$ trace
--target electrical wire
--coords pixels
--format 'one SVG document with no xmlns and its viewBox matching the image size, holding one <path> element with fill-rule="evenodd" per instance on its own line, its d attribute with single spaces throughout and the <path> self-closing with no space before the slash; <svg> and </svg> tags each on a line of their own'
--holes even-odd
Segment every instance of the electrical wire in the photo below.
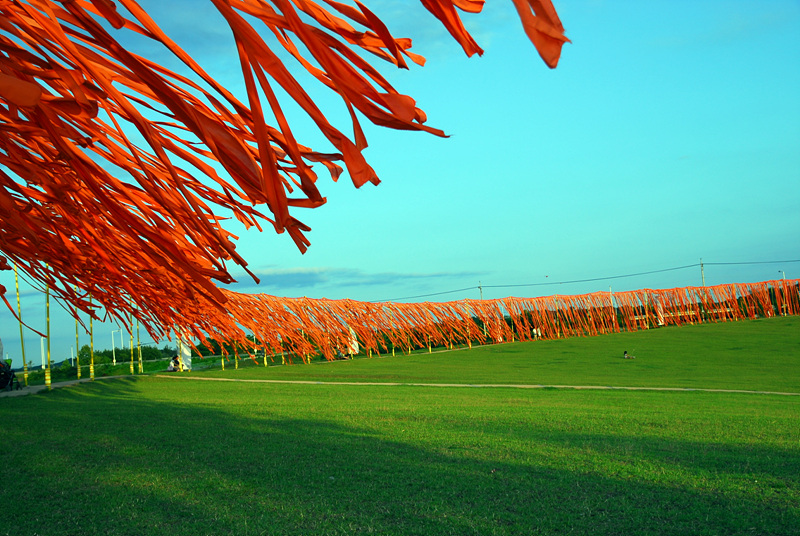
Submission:
<svg viewBox="0 0 800 536">
<path fill-rule="evenodd" d="M 620 275 L 582 279 L 563 281 L 558 281 L 539 283 L 513 284 L 497 285 L 480 285 L 453 290 L 399 298 L 385 299 L 373 301 L 372 303 L 392 302 L 413 299 L 423 298 L 466 291 L 487 288 L 485 289 L 533 287 L 559 285 L 592 282 L 611 280 L 675 271 L 704 266 L 743 265 L 772 264 L 784 264 L 800 262 L 800 258 L 793 260 L 760 261 L 742 262 L 701 262 L 677 267 Z"/>
</svg>

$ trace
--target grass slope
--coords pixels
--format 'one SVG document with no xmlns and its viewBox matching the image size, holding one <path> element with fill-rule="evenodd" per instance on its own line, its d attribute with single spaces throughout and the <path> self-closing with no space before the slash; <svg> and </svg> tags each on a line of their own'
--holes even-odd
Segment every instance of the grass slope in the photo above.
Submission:
<svg viewBox="0 0 800 536">
<path fill-rule="evenodd" d="M 0 443 L 4 464 L 0 498 L 5 510 L 0 535 L 139 535 L 374 534 L 399 535 L 624 534 L 791 535 L 800 524 L 800 397 L 733 393 L 484 389 L 193 382 L 150 376 L 97 382 L 26 397 L 0 399 L 4 428 Z M 315 366 L 277 367 L 267 373 L 375 367 L 376 374 L 407 376 L 412 357 Z M 504 345 L 493 348 L 458 378 L 497 378 L 506 363 L 525 361 L 513 352 L 503 357 Z M 751 338 L 774 340 L 783 329 L 772 321 L 741 326 L 721 338 L 733 347 L 751 348 Z M 792 360 L 769 368 L 760 381 L 769 390 L 776 390 L 798 372 Z M 422 357 L 431 368 L 423 377 L 442 377 L 447 359 L 443 354 Z M 561 375 L 551 365 L 552 383 L 571 384 L 580 367 L 560 365 Z M 732 366 L 723 373 L 729 384 L 746 384 L 751 373 Z M 613 344 L 595 348 L 593 355 L 617 359 Z M 619 363 L 632 369 L 655 357 L 638 349 L 639 360 Z M 648 375 L 676 381 L 668 366 L 659 366 Z M 699 348 L 681 343 L 682 351 L 694 356 L 716 345 Z M 657 336 L 681 338 L 684 330 L 658 330 Z M 562 351 L 570 341 L 544 343 Z M 585 340 L 603 346 L 605 337 Z M 715 339 L 711 329 L 699 340 Z M 230 376 L 252 373 L 243 368 Z"/>
<path fill-rule="evenodd" d="M 338 362 L 280 367 L 250 367 L 236 370 L 229 364 L 225 370 L 204 371 L 197 374 L 246 379 L 291 379 L 300 380 L 435 383 L 579 385 L 763 390 L 800 393 L 800 317 L 782 317 L 761 320 L 664 328 L 638 332 L 604 335 L 598 337 L 512 343 L 428 354 L 422 353 Z M 624 350 L 636 356 L 635 360 L 621 359 Z"/>
</svg>

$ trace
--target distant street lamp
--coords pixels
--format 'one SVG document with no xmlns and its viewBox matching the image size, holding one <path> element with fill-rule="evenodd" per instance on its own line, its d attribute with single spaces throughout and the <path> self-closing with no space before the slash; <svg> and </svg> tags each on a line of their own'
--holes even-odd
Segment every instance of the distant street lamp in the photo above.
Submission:
<svg viewBox="0 0 800 536">
<path fill-rule="evenodd" d="M 115 339 L 114 334 L 117 332 L 121 332 L 121 328 L 117 330 L 112 330 L 112 347 L 113 365 L 116 365 L 115 344 Z"/>
<path fill-rule="evenodd" d="M 782 274 L 782 279 L 785 280 L 785 271 L 781 270 L 777 271 Z"/>
</svg>

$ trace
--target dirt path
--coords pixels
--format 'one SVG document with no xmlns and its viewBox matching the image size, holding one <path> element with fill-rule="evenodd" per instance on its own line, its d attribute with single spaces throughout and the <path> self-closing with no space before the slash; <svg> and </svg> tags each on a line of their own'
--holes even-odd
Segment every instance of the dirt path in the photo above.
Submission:
<svg viewBox="0 0 800 536">
<path fill-rule="evenodd" d="M 616 390 L 649 391 L 707 392 L 761 394 L 792 396 L 800 396 L 800 393 L 726 389 L 686 388 L 654 387 L 595 386 L 555 385 L 520 384 L 462 384 L 438 383 L 388 382 L 353 382 L 331 381 L 295 380 L 268 380 L 248 379 L 218 378 L 178 375 L 159 375 L 155 377 L 185 380 L 212 381 L 255 383 L 290 384 L 356 386 L 405 386 L 428 387 L 467 388 L 504 388 L 527 389 L 541 389 L 550 388 L 588 390 Z"/>
<path fill-rule="evenodd" d="M 441 383 L 391 382 L 355 382 L 333 381 L 295 380 L 269 380 L 201 377 L 176 374 L 168 375 L 155 373 L 154 377 L 182 380 L 280 384 L 319 385 L 358 386 L 373 386 L 396 387 L 400 386 L 415 387 L 468 388 L 502 388 L 525 389 L 544 389 L 548 388 L 586 390 L 614 390 L 647 391 L 698 392 L 737 393 L 791 396 L 800 396 L 800 393 L 726 389 L 690 388 L 650 387 L 598 386 L 552 385 L 526 384 L 463 384 Z M 47 390 L 46 385 L 35 385 L 12 391 L 0 391 L 0 398 L 22 396 L 39 393 Z M 67 387 L 91 381 L 88 377 L 83 379 L 63 382 L 55 382 L 51 384 L 52 389 Z M 109 379 L 129 377 L 128 375 L 116 376 L 96 377 L 95 380 L 100 381 Z"/>
</svg>

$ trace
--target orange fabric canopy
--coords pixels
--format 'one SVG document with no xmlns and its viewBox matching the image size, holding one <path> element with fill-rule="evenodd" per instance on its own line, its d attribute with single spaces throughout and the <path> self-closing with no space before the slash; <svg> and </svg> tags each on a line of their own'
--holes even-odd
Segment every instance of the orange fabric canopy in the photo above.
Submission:
<svg viewBox="0 0 800 536">
<path fill-rule="evenodd" d="M 292 215 L 296 207 L 317 207 L 326 202 L 317 188 L 319 164 L 334 181 L 346 169 L 356 187 L 380 181 L 361 153 L 368 145 L 359 123 L 359 114 L 377 125 L 444 136 L 442 131 L 426 124 L 426 116 L 411 97 L 397 92 L 363 53 L 402 68 L 425 60 L 410 51 L 411 39 L 394 37 L 385 23 L 360 2 L 293 0 L 210 0 L 230 27 L 247 92 L 244 102 L 233 95 L 172 40 L 134 0 L 25 0 L 0 3 L 0 252 L 76 311 L 105 312 L 123 322 L 131 311 L 158 337 L 176 326 L 208 327 L 208 318 L 227 313 L 229 296 L 218 289 L 215 282 L 230 283 L 229 262 L 247 268 L 220 216 L 231 215 L 248 226 L 271 225 L 277 233 L 287 232 L 302 252 L 307 248 L 309 228 Z M 514 0 L 525 30 L 549 66 L 554 67 L 564 41 L 563 28 L 549 0 Z M 287 55 L 341 98 L 352 120 L 351 136 L 333 126 L 283 60 Z M 420 0 L 437 17 L 469 55 L 482 52 L 461 23 L 459 12 L 479 13 L 483 0 Z M 297 140 L 283 111 L 285 95 L 305 112 L 336 151 L 320 153 Z M 120 39 L 130 31 L 157 43 L 185 65 L 193 77 L 183 76 L 123 47 Z M 270 32 L 285 54 L 274 51 L 257 29 Z M 11 265 L 0 255 L 0 270 Z"/>
</svg>

